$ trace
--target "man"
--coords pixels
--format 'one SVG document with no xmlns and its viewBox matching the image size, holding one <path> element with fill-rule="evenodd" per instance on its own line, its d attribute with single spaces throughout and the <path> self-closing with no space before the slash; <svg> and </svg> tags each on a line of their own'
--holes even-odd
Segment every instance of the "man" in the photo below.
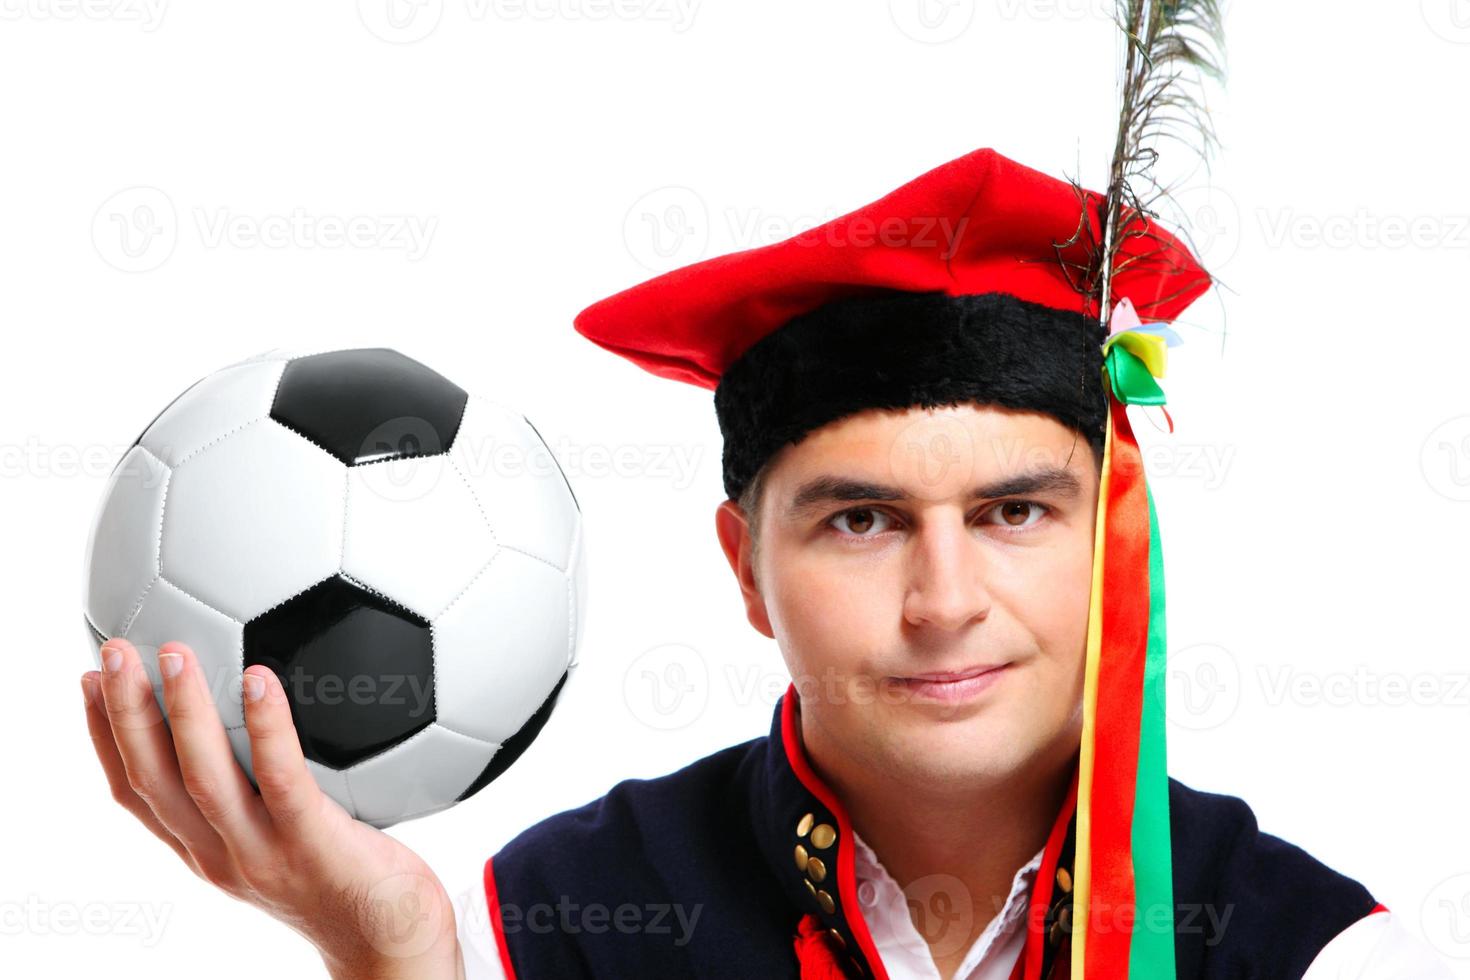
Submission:
<svg viewBox="0 0 1470 980">
<path fill-rule="evenodd" d="M 622 781 L 602 798 L 528 828 L 485 864 L 483 893 L 459 926 L 469 977 L 952 977 L 985 980 L 1074 976 L 1104 976 L 1257 977 L 1429 977 L 1441 968 L 1364 886 L 1259 829 L 1242 800 L 1196 791 L 1163 776 L 1165 904 L 1107 907 L 1100 894 L 1145 894 L 1153 853 L 1122 851 L 1124 874 L 1099 842 L 1121 808 L 1144 814 L 1148 800 L 1112 797 L 1100 764 L 1128 735 L 1124 703 L 1095 702 L 1097 733 L 1085 731 L 1091 614 L 1120 608 L 1149 583 L 1109 571 L 1102 597 L 1099 515 L 1114 521 L 1112 550 L 1148 555 L 1149 525 L 1128 530 L 1119 486 L 1142 496 L 1141 474 L 1113 473 L 1115 432 L 1129 366 L 1104 361 L 1104 334 L 1071 270 L 1085 267 L 1077 189 L 983 149 L 931 171 L 875 203 L 790 240 L 678 269 L 592 306 L 577 318 L 578 331 L 658 375 L 713 388 L 723 436 L 725 491 L 715 526 L 753 627 L 777 641 L 794 682 L 776 707 L 769 735 L 713 754 L 661 779 Z M 1126 244 L 1112 293 L 1152 321 L 1173 319 L 1210 284 L 1185 247 L 1158 227 Z M 1093 874 L 1086 930 L 1070 916 L 1087 872 Z M 1078 815 L 1088 815 L 1088 869 L 1080 858 Z M 1136 730 L 1131 774 L 1148 772 Z M 1078 790 L 1102 794 L 1083 811 Z M 1105 660 L 1130 654 L 1103 642 Z"/>
<path fill-rule="evenodd" d="M 281 681 L 262 664 L 245 670 L 243 703 L 257 793 L 239 766 L 192 650 L 175 641 L 158 648 L 167 726 L 136 648 L 120 637 L 102 645 L 102 671 L 82 675 L 88 728 L 114 798 L 206 881 L 280 919 L 311 941 L 334 978 L 935 978 L 1417 978 L 1449 975 L 1364 886 L 1259 829 L 1243 801 L 1187 788 L 1164 774 L 1157 657 L 1163 646 L 1158 536 L 1127 422 L 1126 404 L 1159 404 L 1161 321 L 1176 318 L 1210 283 L 1187 251 L 1161 228 L 1124 240 L 1111 291 L 1120 301 L 1107 338 L 1090 295 L 1086 229 L 1095 225 L 1097 197 L 983 149 L 931 171 L 875 203 L 788 241 L 683 268 L 591 306 L 576 321 L 582 334 L 661 375 L 713 388 L 724 442 L 725 492 L 715 526 L 753 627 L 776 640 L 793 678 L 764 736 L 724 749 L 660 779 L 621 781 L 600 799 L 537 823 L 492 856 L 457 930 L 451 897 L 417 854 L 351 816 L 318 789 L 306 767 Z"/>
</svg>

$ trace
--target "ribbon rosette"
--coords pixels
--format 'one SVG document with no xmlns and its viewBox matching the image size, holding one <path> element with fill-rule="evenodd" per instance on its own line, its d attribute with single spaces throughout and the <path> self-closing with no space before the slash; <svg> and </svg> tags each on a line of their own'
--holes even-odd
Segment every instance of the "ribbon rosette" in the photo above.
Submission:
<svg viewBox="0 0 1470 980">
<path fill-rule="evenodd" d="M 1166 323 L 1142 324 L 1129 298 L 1124 297 L 1115 305 L 1110 321 L 1110 334 L 1103 347 L 1105 369 L 1114 395 L 1121 403 L 1140 405 L 1164 405 L 1166 396 L 1156 380 L 1165 374 L 1167 347 L 1177 346 L 1182 340 Z"/>
</svg>

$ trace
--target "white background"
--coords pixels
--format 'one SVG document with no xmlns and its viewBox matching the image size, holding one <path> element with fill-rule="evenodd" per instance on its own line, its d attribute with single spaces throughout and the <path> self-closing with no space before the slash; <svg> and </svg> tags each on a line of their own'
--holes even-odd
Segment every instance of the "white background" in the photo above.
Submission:
<svg viewBox="0 0 1470 980">
<path fill-rule="evenodd" d="M 656 775 L 765 730 L 786 678 L 777 648 L 750 628 L 714 534 L 721 448 L 709 391 L 657 379 L 574 334 L 570 321 L 582 306 L 670 266 L 778 239 L 865 203 L 945 160 L 987 145 L 1035 168 L 1101 188 L 1114 125 L 1114 31 L 1093 0 L 927 0 L 805 0 L 568 0 L 206 4 L 150 0 L 0 0 L 0 321 L 5 327 L 1 501 L 8 666 L 1 689 L 0 970 L 10 976 L 318 976 L 316 955 L 295 933 L 204 885 L 109 798 L 85 731 L 77 676 L 92 666 L 80 618 L 81 556 L 92 512 L 115 458 L 168 400 L 205 372 L 271 347 L 392 346 L 528 414 L 560 457 L 586 513 L 591 594 L 580 673 L 542 737 L 506 776 L 464 805 L 391 832 L 424 855 L 453 891 L 476 886 L 484 859 L 534 820 L 598 796 L 620 777 Z M 1462 0 L 1314 3 L 1238 5 L 1228 21 L 1231 78 L 1211 99 L 1224 148 L 1179 196 L 1204 261 L 1225 284 L 1188 310 L 1166 384 L 1177 432 L 1168 438 L 1140 415 L 1166 545 L 1171 663 L 1172 718 L 1170 772 L 1191 785 L 1246 798 L 1263 826 L 1362 882 L 1470 977 L 1470 843 L 1466 842 L 1470 497 L 1470 222 L 1464 94 L 1470 87 L 1470 7 Z M 675 662 L 697 689 L 669 716 L 647 683 Z M 332 227 L 354 219 L 358 239 L 333 245 Z"/>
</svg>

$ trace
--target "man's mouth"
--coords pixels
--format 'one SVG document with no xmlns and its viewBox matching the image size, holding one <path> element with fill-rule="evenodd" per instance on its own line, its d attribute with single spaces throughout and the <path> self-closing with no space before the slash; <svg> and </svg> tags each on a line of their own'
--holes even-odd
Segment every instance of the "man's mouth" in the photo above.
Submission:
<svg viewBox="0 0 1470 980">
<path fill-rule="evenodd" d="M 892 678 L 899 689 L 907 691 L 919 699 L 952 702 L 965 701 L 977 696 L 1003 678 L 1012 664 L 1006 662 L 998 664 L 978 665 L 954 671 L 931 672 Z"/>
</svg>

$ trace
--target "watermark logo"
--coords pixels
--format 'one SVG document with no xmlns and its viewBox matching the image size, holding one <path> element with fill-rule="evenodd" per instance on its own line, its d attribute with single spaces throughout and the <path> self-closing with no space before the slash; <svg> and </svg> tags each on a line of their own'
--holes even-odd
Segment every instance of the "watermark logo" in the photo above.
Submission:
<svg viewBox="0 0 1470 980">
<path fill-rule="evenodd" d="M 1439 952 L 1452 959 L 1470 960 L 1470 873 L 1458 873 L 1442 880 L 1427 895 L 1421 908 L 1421 921 L 1427 941 Z"/>
<path fill-rule="evenodd" d="M 960 419 L 949 413 L 935 414 L 926 413 L 899 432 L 889 449 L 889 469 L 896 482 L 907 485 L 911 474 L 917 487 L 915 495 L 927 500 L 941 500 L 968 489 L 975 467 L 975 446 L 969 427 Z"/>
<path fill-rule="evenodd" d="M 80 20 L 137 24 L 144 33 L 151 33 L 161 26 L 168 0 L 0 0 L 0 21 L 57 21 L 70 22 Z"/>
<path fill-rule="evenodd" d="M 1470 501 L 1470 415 L 1464 415 L 1446 421 L 1434 429 L 1425 440 L 1421 450 L 1421 470 L 1430 487 L 1442 496 L 1454 501 Z"/>
<path fill-rule="evenodd" d="M 669 186 L 650 191 L 634 203 L 625 216 L 623 232 L 626 246 L 635 260 L 651 271 L 662 272 L 697 261 L 705 254 L 710 239 L 710 221 L 707 207 L 701 196 L 688 187 Z"/>
<path fill-rule="evenodd" d="M 625 703 L 634 717 L 651 728 L 665 731 L 681 729 L 691 724 L 703 714 L 710 698 L 710 680 L 708 667 L 701 655 L 691 647 L 675 643 L 666 644 L 647 650 L 631 663 L 624 675 L 623 690 Z"/>
<path fill-rule="evenodd" d="M 438 227 L 438 217 L 407 214 L 317 214 L 297 206 L 288 213 L 247 214 L 225 207 L 187 209 L 183 222 L 170 196 L 157 187 L 139 185 L 121 190 L 102 203 L 93 216 L 91 235 L 96 250 L 104 261 L 123 272 L 146 272 L 160 267 L 171 257 L 186 229 L 201 248 L 333 250 L 340 249 L 401 251 L 410 262 L 424 258 Z"/>
<path fill-rule="evenodd" d="M 124 272 L 145 272 L 160 267 L 172 254 L 178 239 L 178 219 L 172 200 L 159 188 L 148 186 L 134 186 L 120 191 L 109 198 L 97 209 L 92 222 L 92 240 L 99 254 L 107 263 Z"/>
<path fill-rule="evenodd" d="M 443 15 L 444 0 L 358 0 L 357 6 L 359 18 L 368 31 L 383 41 L 395 44 L 409 44 L 424 39 L 436 29 Z"/>
<path fill-rule="evenodd" d="M 462 21 L 475 25 L 489 20 L 499 23 L 532 22 L 630 22 L 667 23 L 676 34 L 682 34 L 693 26 L 701 0 L 464 0 L 462 5 L 456 4 L 451 12 Z M 443 20 L 445 9 L 444 0 L 358 0 L 358 18 L 373 36 L 392 44 L 410 44 L 424 39 L 437 30 Z"/>
<path fill-rule="evenodd" d="M 1205 269 L 1217 272 L 1231 261 L 1239 249 L 1242 233 L 1242 219 L 1240 209 L 1233 197 L 1215 185 L 1196 185 L 1173 192 L 1168 196 L 1178 216 L 1178 227 L 1187 230 L 1187 241 Z"/>
<path fill-rule="evenodd" d="M 913 40 L 928 44 L 940 44 L 954 40 L 967 31 L 973 22 L 976 11 L 975 0 L 889 0 L 890 17 L 901 32 Z"/>
<path fill-rule="evenodd" d="M 0 901 L 0 936 L 75 936 L 79 934 L 114 937 L 138 937 L 144 947 L 151 948 L 158 944 L 172 914 L 173 903 L 107 902 L 48 901 L 32 893 L 22 900 Z"/>
<path fill-rule="evenodd" d="M 1166 722 L 1179 728 L 1200 731 L 1220 727 L 1232 717 L 1240 704 L 1242 688 L 1239 664 L 1230 651 L 1216 644 L 1204 643 L 1184 647 L 1168 655 L 1165 662 L 1163 692 Z"/>
<path fill-rule="evenodd" d="M 1411 674 L 1399 672 L 1378 672 L 1363 664 L 1356 664 L 1351 671 L 1335 670 L 1324 673 L 1298 671 L 1287 665 L 1274 667 L 1262 664 L 1258 666 L 1258 680 L 1267 704 L 1274 708 L 1288 701 L 1296 705 L 1316 707 L 1400 707 L 1404 706 L 1470 708 L 1470 673 L 1460 672 L 1426 671 Z"/>
<path fill-rule="evenodd" d="M 960 952 L 969 942 L 974 923 L 975 911 L 971 893 L 961 880 L 953 875 L 938 873 L 915 878 L 903 890 L 911 921 L 928 945 L 933 956 L 945 956 Z"/>
<path fill-rule="evenodd" d="M 532 20 L 539 21 L 617 21 L 628 22 L 639 21 L 669 24 L 675 33 L 682 34 L 692 26 L 699 6 L 699 0 L 466 0 L 468 14 L 471 20 L 479 21 L 491 16 L 500 21 Z"/>
<path fill-rule="evenodd" d="M 244 214 L 222 207 L 213 209 L 193 208 L 194 222 L 202 244 L 211 249 L 227 246 L 239 249 L 377 249 L 403 251 L 410 262 L 423 258 L 437 229 L 438 217 L 411 215 L 354 215 L 312 214 L 302 207 L 293 208 L 289 214 Z"/>
<path fill-rule="evenodd" d="M 424 498 L 439 485 L 447 462 L 437 428 L 425 419 L 414 416 L 402 416 L 382 422 L 364 438 L 357 456 L 365 487 L 371 492 L 388 501 L 403 503 Z"/>
<path fill-rule="evenodd" d="M 1431 30 L 1442 39 L 1457 44 L 1470 44 L 1470 0 L 1420 0 L 1421 14 Z"/>
<path fill-rule="evenodd" d="M 1110 0 L 998 0 L 997 10 L 1003 20 L 1016 20 L 1023 17 L 1035 20 L 1053 21 L 1057 20 L 1076 21 L 1092 18 L 1112 22 L 1116 20 L 1115 4 Z"/>
<path fill-rule="evenodd" d="M 0 479 L 31 478 L 35 479 L 70 478 L 107 479 L 128 455 L 132 445 L 104 444 L 75 444 L 42 442 L 34 435 L 28 435 L 24 442 L 0 443 Z M 119 479 L 129 481 L 144 489 L 153 489 L 166 480 L 169 471 L 160 464 L 149 463 L 145 452 L 132 455 Z"/>
<path fill-rule="evenodd" d="M 455 928 L 445 913 L 443 904 L 437 900 L 439 889 L 438 882 L 424 875 L 409 872 L 391 876 L 376 883 L 356 906 L 360 930 L 379 953 L 396 958 L 411 958 L 425 953 L 447 932 Z"/>
<path fill-rule="evenodd" d="M 1350 214 L 1302 214 L 1289 207 L 1275 210 L 1258 209 L 1257 216 L 1263 238 L 1268 247 L 1275 249 L 1287 246 L 1303 249 L 1314 248 L 1349 249 L 1470 249 L 1470 215 L 1442 214 L 1399 215 L 1375 213 L 1360 207 Z"/>
</svg>

